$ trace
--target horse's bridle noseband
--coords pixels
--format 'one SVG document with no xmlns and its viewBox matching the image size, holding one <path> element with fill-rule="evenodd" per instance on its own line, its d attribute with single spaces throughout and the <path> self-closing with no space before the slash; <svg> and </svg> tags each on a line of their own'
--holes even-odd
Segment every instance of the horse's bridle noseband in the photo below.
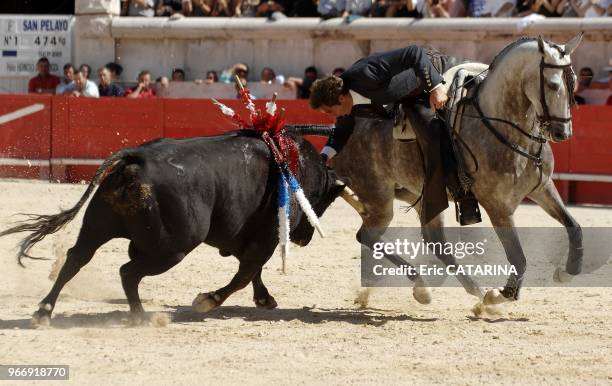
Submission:
<svg viewBox="0 0 612 386">
<path fill-rule="evenodd" d="M 573 96 L 575 79 L 574 78 L 574 73 L 570 63 L 562 65 L 546 63 L 543 43 L 542 39 L 538 39 L 538 47 L 541 54 L 542 55 L 540 63 L 540 102 L 543 114 L 537 116 L 541 126 L 549 126 L 551 122 L 570 123 L 572 118 L 571 114 L 571 110 L 569 118 L 563 118 L 550 115 L 549 109 L 546 101 L 545 92 L 545 83 L 544 68 L 563 69 L 563 76 L 568 96 L 568 100 L 569 108 L 575 104 L 574 94 Z M 549 44 L 554 48 L 558 50 L 562 58 L 567 54 L 563 48 L 555 44 Z"/>
</svg>

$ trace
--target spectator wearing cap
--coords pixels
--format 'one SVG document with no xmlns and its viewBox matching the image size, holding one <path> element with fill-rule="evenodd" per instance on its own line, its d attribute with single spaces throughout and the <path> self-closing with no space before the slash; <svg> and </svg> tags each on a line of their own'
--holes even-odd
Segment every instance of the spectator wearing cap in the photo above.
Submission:
<svg viewBox="0 0 612 386">
<path fill-rule="evenodd" d="M 95 98 L 99 97 L 99 93 L 98 88 L 95 83 L 87 79 L 85 75 L 84 71 L 80 70 L 75 73 L 75 79 L 66 90 L 65 94 L 78 97 L 91 97 Z"/>
<path fill-rule="evenodd" d="M 60 84 L 58 84 L 55 90 L 55 95 L 63 95 L 69 85 L 74 81 L 75 71 L 74 66 L 70 63 L 68 63 L 63 66 L 64 77 Z"/>
<path fill-rule="evenodd" d="M 125 92 L 123 88 L 118 84 L 113 82 L 112 76 L 110 70 L 106 67 L 101 67 L 98 72 L 99 82 L 98 89 L 100 97 L 120 97 L 124 96 Z"/>
<path fill-rule="evenodd" d="M 149 70 L 144 70 L 139 73 L 138 78 L 138 83 L 137 87 L 133 88 L 128 88 L 125 92 L 126 97 L 131 98 L 153 98 L 157 95 L 151 86 L 151 74 Z"/>
<path fill-rule="evenodd" d="M 50 94 L 54 94 L 56 88 L 60 83 L 60 78 L 50 73 L 50 64 L 49 60 L 45 57 L 41 57 L 37 62 L 37 69 L 38 75 L 29 80 L 28 85 L 28 93 Z"/>
<path fill-rule="evenodd" d="M 346 70 L 342 67 L 337 67 L 332 71 L 332 75 L 340 77 L 344 72 Z"/>
</svg>

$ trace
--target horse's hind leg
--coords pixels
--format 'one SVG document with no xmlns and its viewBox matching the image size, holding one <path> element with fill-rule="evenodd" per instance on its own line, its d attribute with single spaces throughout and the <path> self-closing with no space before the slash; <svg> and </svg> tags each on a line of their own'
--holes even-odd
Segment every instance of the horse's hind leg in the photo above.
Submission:
<svg viewBox="0 0 612 386">
<path fill-rule="evenodd" d="M 277 308 L 277 303 L 274 298 L 274 297 L 269 294 L 268 290 L 264 284 L 261 277 L 262 271 L 261 268 L 255 276 L 252 281 L 253 288 L 254 294 L 253 300 L 257 308 L 272 309 Z"/>
<path fill-rule="evenodd" d="M 363 224 L 357 233 L 356 237 L 359 242 L 366 247 L 373 250 L 376 242 L 385 242 L 383 236 L 385 231 L 393 218 L 393 196 L 383 199 L 381 196 L 379 200 L 373 201 L 380 205 L 374 207 L 366 207 L 366 212 L 362 214 Z M 417 273 L 407 276 L 410 280 L 414 282 L 413 291 L 413 296 L 420 304 L 428 304 L 432 301 L 431 290 Z M 411 265 L 400 257 L 393 254 L 385 254 L 385 258 L 397 266 L 407 265 Z"/>
<path fill-rule="evenodd" d="M 80 270 L 84 266 L 89 263 L 98 248 L 112 238 L 113 236 L 98 229 L 92 229 L 84 220 L 84 224 L 80 231 L 76 244 L 68 250 L 66 259 L 51 290 L 48 294 L 39 304 L 39 308 L 33 315 L 32 323 L 35 325 L 48 325 L 50 322 L 50 318 L 58 297 L 63 288 Z"/>
<path fill-rule="evenodd" d="M 424 241 L 427 242 L 441 243 L 443 246 L 446 241 L 443 225 L 443 220 L 442 213 L 431 220 L 429 223 L 422 227 Z M 482 299 L 484 295 L 483 291 L 477 283 L 468 275 L 463 273 L 456 275 L 457 280 L 461 283 L 467 293 Z M 441 261 L 447 266 L 457 266 L 458 262 L 453 254 L 449 254 L 442 251 L 442 253 L 436 255 L 440 261 Z"/>
<path fill-rule="evenodd" d="M 581 272 L 583 252 L 582 237 L 583 237 L 581 227 L 571 215 L 563 203 L 552 181 L 548 181 L 543 187 L 531 193 L 528 197 L 538 204 L 541 207 L 552 217 L 565 226 L 569 239 L 569 252 L 565 270 L 559 267 L 555 272 L 554 279 L 559 282 L 565 282 L 571 280 L 573 275 L 577 275 Z"/>
</svg>

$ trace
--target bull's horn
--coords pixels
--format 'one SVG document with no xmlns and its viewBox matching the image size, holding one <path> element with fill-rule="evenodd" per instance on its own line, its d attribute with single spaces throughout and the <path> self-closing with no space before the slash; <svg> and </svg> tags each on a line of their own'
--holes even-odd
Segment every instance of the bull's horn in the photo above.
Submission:
<svg viewBox="0 0 612 386">
<path fill-rule="evenodd" d="M 365 208 L 362 202 L 360 201 L 358 196 L 347 186 L 345 186 L 343 190 L 340 195 L 340 196 L 360 214 L 366 213 L 365 212 Z"/>
</svg>

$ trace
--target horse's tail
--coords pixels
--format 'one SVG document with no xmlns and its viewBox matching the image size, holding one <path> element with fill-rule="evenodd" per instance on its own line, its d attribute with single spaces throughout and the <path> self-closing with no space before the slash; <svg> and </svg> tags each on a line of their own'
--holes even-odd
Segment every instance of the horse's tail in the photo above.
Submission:
<svg viewBox="0 0 612 386">
<path fill-rule="evenodd" d="M 107 171 L 125 156 L 125 150 L 121 150 L 106 159 L 98 169 L 89 184 L 86 190 L 74 207 L 61 211 L 57 214 L 49 215 L 23 214 L 29 218 L 20 222 L 18 225 L 0 232 L 0 237 L 15 233 L 26 232 L 32 232 L 20 242 L 17 257 L 19 265 L 23 267 L 22 258 L 26 257 L 31 259 L 46 260 L 45 258 L 35 257 L 29 255 L 29 250 L 36 244 L 41 241 L 48 235 L 57 232 L 74 219 L 80 209 L 85 203 L 95 188 L 104 178 L 107 174 Z"/>
</svg>

